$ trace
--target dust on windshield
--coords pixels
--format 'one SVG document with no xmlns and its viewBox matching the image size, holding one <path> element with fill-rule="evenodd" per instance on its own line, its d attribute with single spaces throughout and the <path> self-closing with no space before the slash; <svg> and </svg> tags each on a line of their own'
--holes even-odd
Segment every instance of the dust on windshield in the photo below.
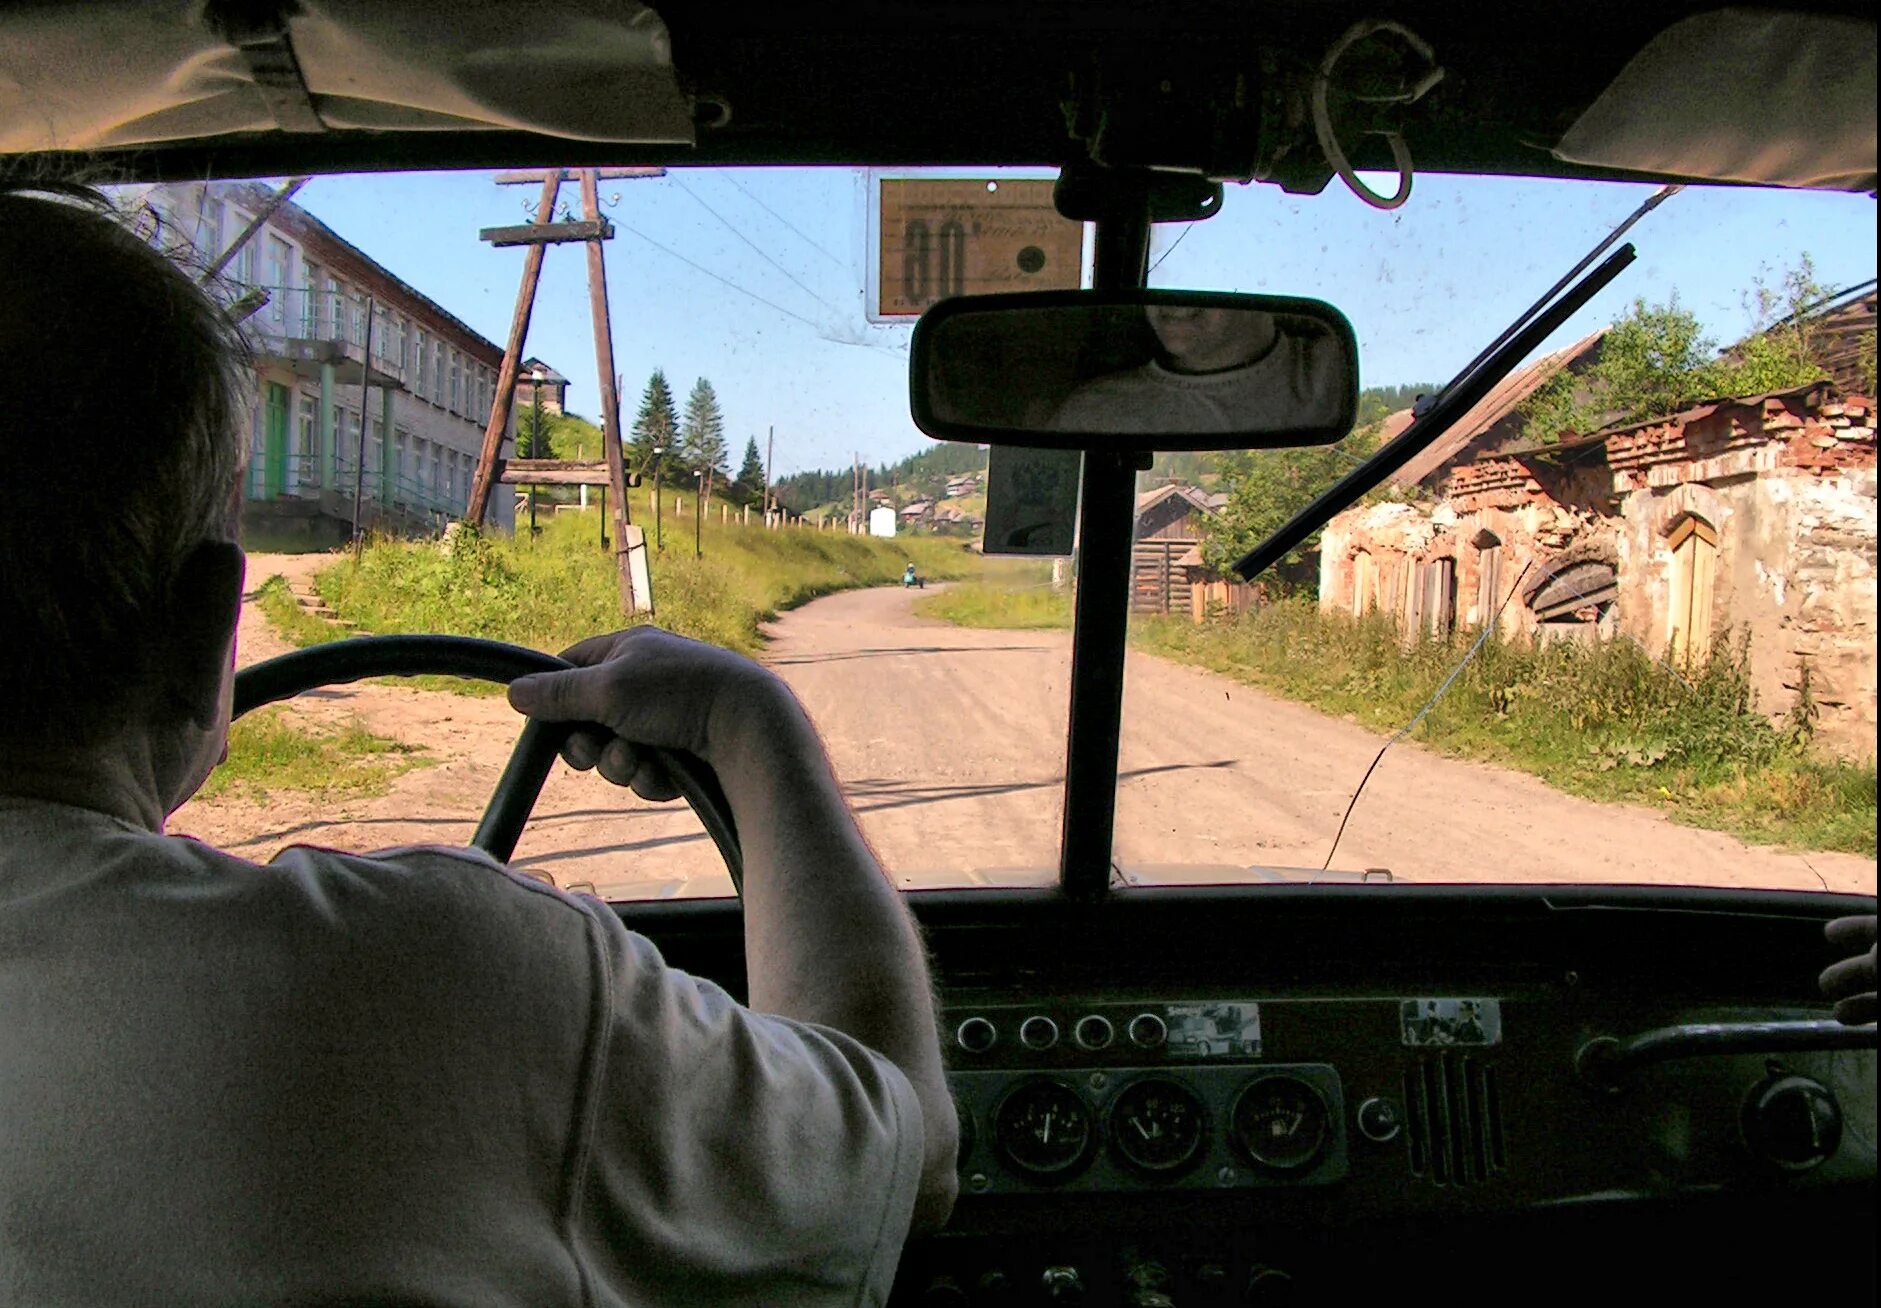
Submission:
<svg viewBox="0 0 1881 1308">
<path fill-rule="evenodd" d="M 1644 187 L 1426 178 L 1403 211 L 1380 215 L 1336 190 L 1314 198 L 1231 187 L 1220 217 L 1156 232 L 1152 285 L 1312 296 L 1337 304 L 1356 328 L 1365 388 L 1358 432 L 1312 451 L 1161 455 L 1141 479 L 1115 853 L 1121 876 L 1144 882 L 1246 881 L 1387 869 L 1395 880 L 1647 881 L 1875 890 L 1874 208 L 1865 197 L 1686 190 L 1634 233 L 1642 259 L 1447 439 L 1251 586 L 1234 578 L 1232 560 L 1405 424 L 1408 413 L 1650 192 Z M 256 345 L 245 533 L 251 561 L 239 661 L 357 632 L 456 631 L 552 650 L 623 623 L 623 593 L 661 625 L 762 658 L 805 700 L 881 860 L 903 885 L 1000 887 L 1056 880 L 1075 566 L 980 552 L 990 493 L 986 450 L 929 441 L 909 421 L 906 353 L 913 310 L 1013 267 L 1044 286 L 1088 281 L 1081 237 L 1035 217 L 1038 174 L 966 170 L 893 188 L 866 170 L 689 169 L 600 179 L 594 220 L 570 181 L 549 217 L 605 224 L 608 322 L 629 491 L 624 516 L 609 487 L 585 245 L 547 245 L 498 467 L 478 472 L 529 247 L 505 242 L 536 218 L 541 189 L 474 173 L 315 178 L 282 198 L 279 182 L 172 184 L 119 195 L 181 259 L 209 264 Z M 256 713 L 236 724 L 229 761 L 171 826 L 257 859 L 292 841 L 358 848 L 468 840 L 515 737 L 517 717 L 486 687 L 432 681 L 351 685 Z M 731 886 L 695 818 L 557 766 L 514 860 L 524 872 L 619 899 L 728 894 Z M 999 198 L 999 259 L 941 209 L 963 184 Z M 637 569 L 622 582 L 612 541 L 630 530 Z"/>
</svg>

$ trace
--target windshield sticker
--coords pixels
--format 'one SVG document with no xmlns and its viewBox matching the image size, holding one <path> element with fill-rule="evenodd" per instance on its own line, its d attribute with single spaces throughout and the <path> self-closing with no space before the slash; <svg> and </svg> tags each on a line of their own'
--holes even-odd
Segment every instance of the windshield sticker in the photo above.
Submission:
<svg viewBox="0 0 1881 1308">
<path fill-rule="evenodd" d="M 1500 1001 L 1493 999 L 1447 999 L 1427 998 L 1406 1000 L 1401 1002 L 1401 1027 L 1403 1044 L 1408 1047 L 1480 1047 L 1497 1045 L 1501 1042 Z"/>
<path fill-rule="evenodd" d="M 1170 1004 L 1165 1010 L 1168 1052 L 1173 1058 L 1260 1057 L 1262 1049 L 1258 1004 L 1250 1003 Z"/>
</svg>

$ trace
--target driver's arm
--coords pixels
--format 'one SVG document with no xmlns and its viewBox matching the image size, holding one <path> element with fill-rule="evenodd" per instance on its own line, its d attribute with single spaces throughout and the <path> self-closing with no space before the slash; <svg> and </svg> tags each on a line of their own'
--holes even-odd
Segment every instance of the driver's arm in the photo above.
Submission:
<svg viewBox="0 0 1881 1308">
<path fill-rule="evenodd" d="M 671 782 L 627 741 L 688 750 L 712 765 L 731 804 L 743 851 L 746 945 L 750 1005 L 755 1010 L 835 1029 L 881 1053 L 906 1075 L 919 1102 L 923 1135 L 922 1173 L 912 1221 L 917 1231 L 944 1224 L 956 1196 L 957 1121 L 943 1073 L 927 965 L 914 923 L 856 827 L 808 716 L 779 678 L 742 657 L 645 626 L 583 642 L 564 654 L 582 668 L 521 679 L 510 688 L 511 704 L 539 720 L 602 723 L 611 734 L 579 730 L 563 751 L 567 761 L 654 798 L 673 798 Z"/>
</svg>

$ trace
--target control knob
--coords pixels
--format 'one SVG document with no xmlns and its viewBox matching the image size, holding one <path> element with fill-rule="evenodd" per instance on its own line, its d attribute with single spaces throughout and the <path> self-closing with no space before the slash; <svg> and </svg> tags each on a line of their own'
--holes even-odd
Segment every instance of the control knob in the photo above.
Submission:
<svg viewBox="0 0 1881 1308">
<path fill-rule="evenodd" d="M 1841 1110 L 1831 1090 L 1809 1077 L 1776 1071 L 1753 1087 L 1746 1099 L 1740 1118 L 1745 1143 L 1754 1156 L 1783 1171 L 1800 1172 L 1814 1168 L 1834 1154 L 1839 1146 L 1843 1126 Z"/>
<path fill-rule="evenodd" d="M 1056 1304 L 1082 1304 L 1086 1296 L 1085 1286 L 1079 1273 L 1073 1266 L 1051 1266 L 1044 1270 L 1041 1282 L 1047 1301 Z"/>
</svg>

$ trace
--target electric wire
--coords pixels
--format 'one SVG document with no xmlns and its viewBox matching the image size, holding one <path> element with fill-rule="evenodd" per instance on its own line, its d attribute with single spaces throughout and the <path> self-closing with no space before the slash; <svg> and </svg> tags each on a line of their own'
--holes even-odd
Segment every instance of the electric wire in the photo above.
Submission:
<svg viewBox="0 0 1881 1308">
<path fill-rule="evenodd" d="M 805 243 L 841 268 L 847 269 L 849 265 L 799 229 L 786 218 L 768 205 L 761 199 L 733 177 L 728 176 L 724 179 Z"/>
<path fill-rule="evenodd" d="M 841 311 L 829 303 L 721 214 L 710 203 L 700 196 L 682 181 L 675 179 L 675 185 L 703 208 L 722 225 L 766 262 L 838 319 L 842 316 Z"/>
</svg>

